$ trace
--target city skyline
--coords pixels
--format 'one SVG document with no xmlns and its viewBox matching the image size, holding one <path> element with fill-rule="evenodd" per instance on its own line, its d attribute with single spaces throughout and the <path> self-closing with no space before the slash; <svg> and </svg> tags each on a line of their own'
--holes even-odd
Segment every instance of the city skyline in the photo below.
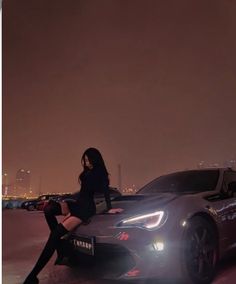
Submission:
<svg viewBox="0 0 236 284">
<path fill-rule="evenodd" d="M 30 170 L 21 168 L 20 167 L 15 174 L 14 178 L 10 176 L 7 172 L 3 172 L 2 179 L 2 195 L 5 196 L 22 196 L 26 195 L 29 196 L 38 193 L 32 191 L 31 182 L 31 174 Z"/>
<path fill-rule="evenodd" d="M 33 195 L 38 196 L 42 194 L 46 194 L 53 193 L 53 192 L 43 190 L 42 187 L 42 176 L 39 177 L 39 181 L 38 185 L 31 186 L 31 182 L 28 187 L 24 187 L 24 190 L 21 190 L 21 194 L 15 194 L 15 191 L 19 193 L 19 190 L 17 190 L 17 173 L 23 170 L 31 174 L 31 170 L 25 170 L 21 168 L 17 172 L 15 178 L 11 177 L 5 172 L 3 170 L 2 181 L 3 179 L 2 186 L 2 194 L 5 195 L 16 196 L 14 195 L 23 196 L 21 195 L 31 196 Z M 217 163 L 207 164 L 206 165 L 205 161 L 201 161 L 195 166 L 197 167 L 193 167 L 190 169 L 210 168 L 225 167 L 229 167 L 235 169 L 236 169 L 236 159 L 233 159 L 226 161 L 222 164 Z M 118 176 L 118 184 L 116 188 L 120 190 L 121 192 L 126 193 L 132 193 L 136 192 L 140 189 L 138 185 L 132 184 L 126 185 L 125 187 L 121 187 L 122 182 L 122 178 L 120 175 L 120 179 Z M 118 175 L 120 174 L 121 176 L 121 168 L 119 164 L 118 166 Z M 65 192 L 71 193 L 71 191 L 67 191 Z M 59 192 L 54 192 L 57 193 Z"/>
<path fill-rule="evenodd" d="M 235 125 L 236 85 L 236 37 L 236 4 L 232 1 L 145 1 L 137 0 L 134 5 L 132 1 L 104 0 L 98 1 L 57 0 L 45 1 L 12 0 L 3 2 L 3 170 L 11 176 L 21 167 L 32 170 L 32 188 L 41 187 L 43 192 L 70 192 L 78 190 L 78 175 L 82 170 L 80 159 L 85 149 L 92 146 L 98 148 L 102 152 L 110 175 L 111 185 L 117 187 L 119 183 L 119 170 L 122 177 L 122 188 L 128 187 L 134 184 L 138 188 L 157 176 L 177 170 L 196 167 L 203 160 L 206 165 L 218 163 L 221 167 L 227 161 L 236 159 L 235 141 L 236 137 Z"/>
</svg>

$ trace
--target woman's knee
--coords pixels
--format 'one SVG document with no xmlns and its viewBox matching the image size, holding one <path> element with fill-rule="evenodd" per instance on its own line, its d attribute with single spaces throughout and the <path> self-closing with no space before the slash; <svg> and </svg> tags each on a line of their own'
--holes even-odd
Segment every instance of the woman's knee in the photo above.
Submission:
<svg viewBox="0 0 236 284">
<path fill-rule="evenodd" d="M 80 218 L 74 216 L 70 216 L 70 217 L 64 220 L 62 224 L 68 231 L 70 231 L 74 229 L 83 222 L 82 221 Z"/>
</svg>

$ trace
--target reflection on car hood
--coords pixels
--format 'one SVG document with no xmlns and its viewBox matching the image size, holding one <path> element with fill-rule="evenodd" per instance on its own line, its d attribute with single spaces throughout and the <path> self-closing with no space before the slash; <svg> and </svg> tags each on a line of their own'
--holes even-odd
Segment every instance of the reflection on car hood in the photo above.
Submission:
<svg viewBox="0 0 236 284">
<path fill-rule="evenodd" d="M 179 195 L 175 193 L 159 193 L 161 194 L 149 195 L 138 195 L 123 196 L 116 198 L 112 201 L 112 204 L 113 208 L 120 208 L 124 209 L 124 214 L 136 214 L 141 211 L 142 211 L 143 214 L 144 212 L 149 211 L 153 209 L 160 209 L 173 200 L 179 197 Z"/>
</svg>

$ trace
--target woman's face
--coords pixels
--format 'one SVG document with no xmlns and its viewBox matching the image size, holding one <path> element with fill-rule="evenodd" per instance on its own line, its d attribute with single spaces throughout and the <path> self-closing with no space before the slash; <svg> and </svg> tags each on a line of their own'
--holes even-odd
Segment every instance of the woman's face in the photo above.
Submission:
<svg viewBox="0 0 236 284">
<path fill-rule="evenodd" d="M 90 169 L 94 168 L 93 167 L 93 166 L 90 162 L 87 156 L 85 154 L 84 160 L 85 166 Z"/>
</svg>

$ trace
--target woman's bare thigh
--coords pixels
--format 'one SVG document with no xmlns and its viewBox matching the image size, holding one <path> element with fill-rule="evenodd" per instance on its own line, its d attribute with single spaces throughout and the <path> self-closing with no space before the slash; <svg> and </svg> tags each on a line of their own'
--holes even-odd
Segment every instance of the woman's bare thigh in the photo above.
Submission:
<svg viewBox="0 0 236 284">
<path fill-rule="evenodd" d="M 69 231 L 73 230 L 76 227 L 83 222 L 82 221 L 80 218 L 73 216 L 69 216 L 69 217 L 65 219 L 62 223 L 65 228 Z"/>
<path fill-rule="evenodd" d="M 61 207 L 62 215 L 66 216 L 66 215 L 70 213 L 70 212 L 67 202 L 59 202 Z"/>
</svg>

